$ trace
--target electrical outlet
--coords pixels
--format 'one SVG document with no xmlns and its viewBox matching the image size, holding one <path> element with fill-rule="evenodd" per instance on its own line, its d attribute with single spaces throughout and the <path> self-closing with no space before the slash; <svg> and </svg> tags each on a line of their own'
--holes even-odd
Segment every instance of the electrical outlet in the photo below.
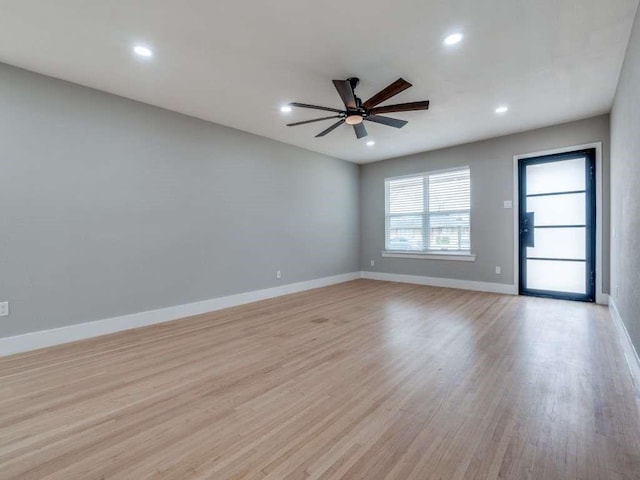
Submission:
<svg viewBox="0 0 640 480">
<path fill-rule="evenodd" d="M 277 279 L 281 279 L 282 275 L 280 270 L 279 270 L 277 271 L 276 272 L 276 277 Z"/>
<path fill-rule="evenodd" d="M 496 275 L 500 275 L 501 273 L 501 268 L 500 266 L 496 266 L 495 269 L 495 273 Z"/>
<path fill-rule="evenodd" d="M 373 266 L 371 267 L 375 266 L 375 261 L 373 260 L 370 261 L 370 266 Z"/>
<path fill-rule="evenodd" d="M 3 302 L 0 302 L 0 317 L 7 316 L 9 315 L 9 302 L 5 302 L 7 301 Z"/>
</svg>

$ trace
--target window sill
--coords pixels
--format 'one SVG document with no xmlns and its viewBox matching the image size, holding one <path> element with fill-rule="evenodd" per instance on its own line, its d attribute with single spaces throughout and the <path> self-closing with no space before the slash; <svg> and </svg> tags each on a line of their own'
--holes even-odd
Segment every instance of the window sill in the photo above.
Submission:
<svg viewBox="0 0 640 480">
<path fill-rule="evenodd" d="M 439 260 L 456 261 L 475 262 L 476 256 L 477 255 L 466 252 L 427 252 L 429 253 L 413 252 L 387 251 L 382 251 L 382 257 L 393 258 L 419 259 L 424 260 Z"/>
</svg>

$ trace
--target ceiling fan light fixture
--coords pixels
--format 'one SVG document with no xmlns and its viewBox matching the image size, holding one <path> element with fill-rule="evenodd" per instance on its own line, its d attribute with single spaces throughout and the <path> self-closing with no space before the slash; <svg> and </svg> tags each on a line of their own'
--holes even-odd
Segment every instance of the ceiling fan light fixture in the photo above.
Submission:
<svg viewBox="0 0 640 480">
<path fill-rule="evenodd" d="M 350 125 L 356 125 L 362 123 L 363 119 L 364 118 L 360 115 L 355 114 L 349 115 L 345 118 L 345 122 Z"/>
</svg>

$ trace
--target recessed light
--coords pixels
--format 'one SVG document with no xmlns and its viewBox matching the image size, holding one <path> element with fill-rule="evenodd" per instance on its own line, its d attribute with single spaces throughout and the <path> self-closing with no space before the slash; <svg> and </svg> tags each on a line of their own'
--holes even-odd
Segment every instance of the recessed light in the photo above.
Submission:
<svg viewBox="0 0 640 480">
<path fill-rule="evenodd" d="M 508 112 L 509 108 L 506 106 L 500 106 L 496 108 L 495 111 L 496 114 L 503 114 L 507 112 Z"/>
<path fill-rule="evenodd" d="M 375 141 L 371 140 L 370 140 L 366 142 L 366 145 L 369 147 L 371 147 L 375 145 Z"/>
<path fill-rule="evenodd" d="M 284 105 L 280 107 L 280 111 L 283 113 L 290 113 L 292 111 L 292 107 L 288 105 Z"/>
<path fill-rule="evenodd" d="M 152 50 L 147 47 L 140 45 L 135 45 L 133 49 L 134 53 L 139 56 L 148 58 L 153 56 L 153 54 Z"/>
<path fill-rule="evenodd" d="M 444 39 L 443 44 L 447 46 L 451 46 L 460 43 L 463 39 L 464 37 L 462 33 L 454 33 L 449 35 Z"/>
</svg>

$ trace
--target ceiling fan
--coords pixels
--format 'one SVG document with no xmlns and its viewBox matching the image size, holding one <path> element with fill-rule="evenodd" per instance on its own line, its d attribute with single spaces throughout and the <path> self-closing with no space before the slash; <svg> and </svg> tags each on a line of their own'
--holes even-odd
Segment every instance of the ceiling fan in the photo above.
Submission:
<svg viewBox="0 0 640 480">
<path fill-rule="evenodd" d="M 363 122 L 365 120 L 397 128 L 401 128 L 406 125 L 407 121 L 379 115 L 383 113 L 402 112 L 421 110 L 428 110 L 430 101 L 422 101 L 383 106 L 377 106 L 413 85 L 401 78 L 391 84 L 364 102 L 355 95 L 355 89 L 359 82 L 359 78 L 350 78 L 346 80 L 333 80 L 333 83 L 345 106 L 344 110 L 294 102 L 288 105 L 295 107 L 327 111 L 337 113 L 335 115 L 287 124 L 287 126 L 296 126 L 325 120 L 338 118 L 340 119 L 315 137 L 323 137 L 344 123 L 352 125 L 356 136 L 359 139 L 367 136 L 368 134 Z"/>
</svg>

